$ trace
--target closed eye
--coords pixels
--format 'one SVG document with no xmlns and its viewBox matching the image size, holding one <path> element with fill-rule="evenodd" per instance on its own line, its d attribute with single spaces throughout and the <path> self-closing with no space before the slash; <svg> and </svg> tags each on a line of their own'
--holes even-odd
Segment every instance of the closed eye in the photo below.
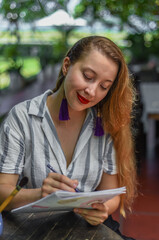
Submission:
<svg viewBox="0 0 159 240">
<path fill-rule="evenodd" d="M 83 75 L 86 80 L 92 80 L 92 77 L 87 76 L 84 72 Z"/>
<path fill-rule="evenodd" d="M 102 85 L 101 84 L 101 88 L 104 90 L 107 90 L 108 88 Z"/>
</svg>

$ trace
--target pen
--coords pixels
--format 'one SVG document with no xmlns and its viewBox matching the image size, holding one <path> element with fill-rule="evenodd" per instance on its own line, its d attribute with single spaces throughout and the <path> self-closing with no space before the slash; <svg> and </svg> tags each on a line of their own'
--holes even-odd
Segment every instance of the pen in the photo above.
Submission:
<svg viewBox="0 0 159 240">
<path fill-rule="evenodd" d="M 57 173 L 54 169 L 50 164 L 47 164 L 47 166 L 52 172 Z M 75 189 L 76 192 L 80 192 L 78 188 Z"/>
</svg>

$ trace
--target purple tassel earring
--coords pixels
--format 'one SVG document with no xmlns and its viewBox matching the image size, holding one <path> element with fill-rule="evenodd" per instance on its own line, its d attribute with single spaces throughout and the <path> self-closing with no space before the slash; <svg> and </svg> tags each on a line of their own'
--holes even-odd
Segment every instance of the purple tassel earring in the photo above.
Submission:
<svg viewBox="0 0 159 240">
<path fill-rule="evenodd" d="M 104 135 L 104 131 L 102 125 L 102 121 L 100 111 L 98 106 L 96 121 L 96 123 L 94 131 L 94 135 L 97 136 L 103 136 Z"/>
<path fill-rule="evenodd" d="M 59 115 L 59 120 L 63 121 L 71 119 L 69 117 L 68 107 L 67 100 L 65 97 L 64 97 L 63 97 L 60 108 Z"/>
</svg>

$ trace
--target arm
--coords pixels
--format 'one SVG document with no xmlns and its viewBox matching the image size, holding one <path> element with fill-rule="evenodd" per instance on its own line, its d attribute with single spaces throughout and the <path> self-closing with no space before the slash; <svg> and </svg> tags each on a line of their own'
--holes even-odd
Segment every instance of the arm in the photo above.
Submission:
<svg viewBox="0 0 159 240">
<path fill-rule="evenodd" d="M 41 188 L 31 189 L 21 189 L 6 208 L 5 210 L 10 210 L 38 200 L 43 197 L 44 197 L 53 192 L 59 190 L 72 191 L 73 193 L 78 184 L 77 180 L 72 180 L 67 177 L 60 174 L 54 173 L 49 173 L 47 178 L 44 179 L 43 183 Z M 19 177 L 19 175 L 15 174 L 10 174 L 0 173 L 0 204 L 6 199 L 15 188 Z"/>
<path fill-rule="evenodd" d="M 118 183 L 117 174 L 113 175 L 110 175 L 106 173 L 103 173 L 103 175 L 100 183 L 98 187 L 97 186 L 97 190 L 102 190 L 109 189 L 118 188 Z M 117 196 L 107 201 L 105 204 L 108 208 L 109 210 L 108 209 L 108 214 L 110 215 L 114 212 L 116 211 L 119 206 L 120 200 L 120 196 Z"/>
<path fill-rule="evenodd" d="M 102 204 L 98 203 L 96 204 L 92 204 L 93 209 L 74 209 L 74 212 L 78 213 L 85 218 L 85 220 L 91 224 L 92 225 L 97 225 L 104 222 L 108 217 L 111 214 L 118 208 L 120 201 L 120 196 L 117 196 L 113 198 Z M 104 190 L 108 189 L 117 188 L 118 186 L 117 174 L 113 175 L 110 175 L 104 172 L 100 183 L 96 190 Z"/>
<path fill-rule="evenodd" d="M 13 199 L 10 203 L 5 209 L 6 210 L 11 210 L 11 209 L 19 207 L 37 200 L 41 198 L 41 188 L 36 188 L 38 189 L 21 189 Z M 10 174 L 0 173 L 0 204 L 6 199 L 15 188 L 19 177 L 19 175 L 15 174 Z"/>
</svg>

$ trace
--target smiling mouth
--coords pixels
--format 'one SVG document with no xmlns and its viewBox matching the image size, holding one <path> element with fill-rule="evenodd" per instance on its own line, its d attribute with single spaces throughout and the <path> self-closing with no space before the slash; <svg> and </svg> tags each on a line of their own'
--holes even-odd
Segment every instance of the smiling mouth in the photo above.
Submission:
<svg viewBox="0 0 159 240">
<path fill-rule="evenodd" d="M 85 98 L 79 94 L 77 92 L 77 96 L 79 100 L 82 104 L 88 104 L 90 101 Z"/>
</svg>

